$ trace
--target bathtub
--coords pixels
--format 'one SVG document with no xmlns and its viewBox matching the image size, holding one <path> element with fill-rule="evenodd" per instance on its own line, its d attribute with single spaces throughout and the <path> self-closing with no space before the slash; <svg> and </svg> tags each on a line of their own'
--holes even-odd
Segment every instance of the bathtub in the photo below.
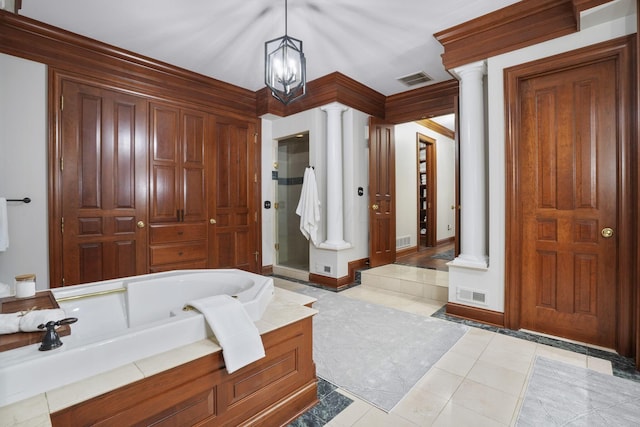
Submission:
<svg viewBox="0 0 640 427">
<path fill-rule="evenodd" d="M 0 353 L 0 407 L 162 352 L 204 339 L 213 335 L 202 314 L 196 311 L 186 311 L 182 309 L 188 301 L 218 294 L 227 294 L 235 297 L 242 303 L 252 320 L 259 320 L 273 296 L 274 286 L 271 278 L 239 270 L 182 270 L 144 275 L 55 289 L 51 291 L 68 317 L 75 317 L 79 320 L 71 326 L 71 335 L 62 337 L 63 347 L 43 352 L 38 350 L 39 343 Z"/>
</svg>

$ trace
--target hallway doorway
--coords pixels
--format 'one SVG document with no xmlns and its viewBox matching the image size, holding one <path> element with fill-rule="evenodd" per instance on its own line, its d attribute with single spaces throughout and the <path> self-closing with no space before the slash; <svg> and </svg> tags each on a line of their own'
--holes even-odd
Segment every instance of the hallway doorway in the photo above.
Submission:
<svg viewBox="0 0 640 427">
<path fill-rule="evenodd" d="M 307 131 L 278 141 L 277 157 L 278 161 L 277 196 L 277 202 L 275 206 L 277 235 L 276 246 L 276 265 L 309 272 L 309 243 L 300 231 L 300 217 L 295 213 L 300 197 L 305 169 L 309 164 L 309 135 Z"/>
</svg>

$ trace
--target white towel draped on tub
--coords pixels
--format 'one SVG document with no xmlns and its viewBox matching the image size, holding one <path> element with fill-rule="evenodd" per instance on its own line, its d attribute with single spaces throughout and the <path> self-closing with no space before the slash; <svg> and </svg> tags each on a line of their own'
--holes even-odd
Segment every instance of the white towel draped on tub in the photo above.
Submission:
<svg viewBox="0 0 640 427">
<path fill-rule="evenodd" d="M 0 197 L 0 252 L 8 250 L 9 244 L 8 218 L 7 211 L 7 205 L 6 198 Z"/>
<path fill-rule="evenodd" d="M 300 199 L 295 213 L 300 216 L 300 230 L 307 240 L 311 239 L 312 243 L 317 246 L 318 233 L 318 229 L 320 218 L 320 204 L 317 190 L 317 186 L 314 169 L 311 167 L 307 167 L 304 174 Z"/>
<path fill-rule="evenodd" d="M 223 351 L 222 353 L 227 371 L 231 373 L 266 356 L 259 332 L 257 328 L 240 302 L 228 295 L 217 295 L 188 302 L 188 304 L 202 313 L 213 331 Z"/>
</svg>

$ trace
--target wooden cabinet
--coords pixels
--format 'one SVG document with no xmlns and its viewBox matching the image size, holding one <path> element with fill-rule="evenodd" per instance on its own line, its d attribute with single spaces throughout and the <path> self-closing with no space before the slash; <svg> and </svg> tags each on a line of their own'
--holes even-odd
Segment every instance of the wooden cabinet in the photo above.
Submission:
<svg viewBox="0 0 640 427">
<path fill-rule="evenodd" d="M 151 103 L 150 108 L 150 166 L 149 187 L 150 191 L 149 212 L 150 237 L 149 242 L 149 269 L 153 272 L 170 269 L 187 268 L 204 268 L 208 266 L 208 242 L 207 229 L 208 221 L 207 198 L 207 151 L 208 139 L 207 126 L 208 114 L 204 112 L 184 109 L 168 104 Z"/>
<path fill-rule="evenodd" d="M 142 91 L 137 95 L 99 81 L 83 79 L 56 71 L 51 89 L 54 98 L 61 100 L 56 125 L 60 132 L 52 149 L 56 159 L 51 162 L 53 213 L 50 221 L 52 253 L 51 286 L 69 285 L 175 269 L 212 268 L 237 268 L 259 273 L 261 265 L 260 249 L 260 160 L 257 119 L 233 114 L 177 98 L 146 97 Z"/>
</svg>

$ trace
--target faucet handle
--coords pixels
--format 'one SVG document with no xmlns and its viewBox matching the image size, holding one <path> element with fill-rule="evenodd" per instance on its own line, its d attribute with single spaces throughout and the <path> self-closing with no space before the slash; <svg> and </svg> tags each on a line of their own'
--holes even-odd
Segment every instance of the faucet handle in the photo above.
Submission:
<svg viewBox="0 0 640 427">
<path fill-rule="evenodd" d="M 40 351 L 45 351 L 57 348 L 63 345 L 55 328 L 57 326 L 74 323 L 79 319 L 75 318 L 66 318 L 56 321 L 50 321 L 45 324 L 38 325 L 38 329 L 47 329 L 43 337 L 41 345 L 39 348 Z"/>
</svg>

